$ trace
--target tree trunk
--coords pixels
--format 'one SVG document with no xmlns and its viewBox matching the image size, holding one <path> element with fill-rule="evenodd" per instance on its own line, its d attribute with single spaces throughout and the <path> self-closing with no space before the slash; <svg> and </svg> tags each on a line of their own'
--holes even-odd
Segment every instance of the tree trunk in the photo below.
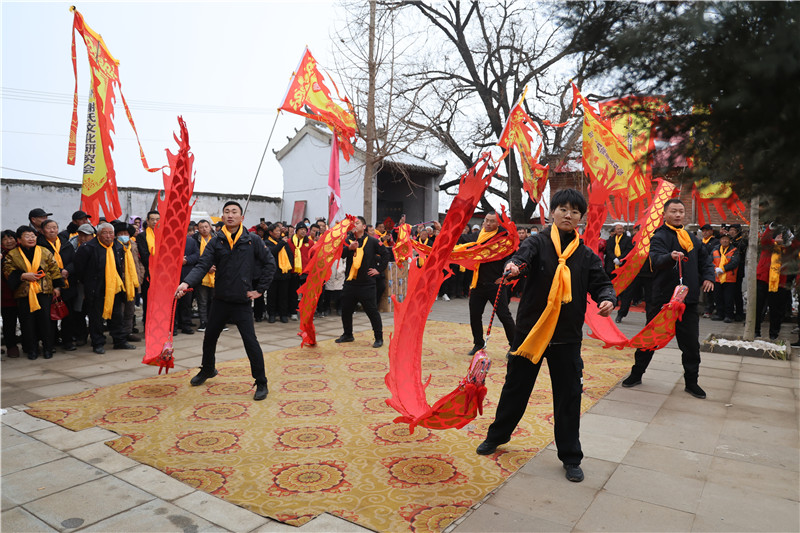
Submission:
<svg viewBox="0 0 800 533">
<path fill-rule="evenodd" d="M 373 185 L 375 177 L 375 148 L 376 140 L 375 97 L 377 70 L 375 55 L 375 32 L 376 10 L 376 0 L 369 0 L 370 15 L 368 45 L 369 49 L 368 68 L 368 84 L 366 130 L 366 158 L 364 172 L 364 182 L 363 215 L 370 225 L 376 222 L 372 220 L 373 204 L 372 200 L 373 192 Z"/>
<path fill-rule="evenodd" d="M 512 152 L 505 160 L 508 174 L 507 193 L 508 204 L 511 220 L 516 223 L 527 222 L 524 218 L 523 198 L 522 197 L 523 192 L 519 170 L 515 156 Z"/>
<path fill-rule="evenodd" d="M 755 334 L 756 304 L 757 282 L 756 278 L 757 270 L 759 242 L 758 230 L 759 226 L 759 197 L 755 196 L 751 198 L 750 228 L 748 239 L 748 245 L 747 254 L 745 262 L 746 268 L 745 277 L 746 275 L 747 303 L 745 313 L 746 316 L 744 328 L 744 340 L 750 341 L 754 340 Z"/>
</svg>

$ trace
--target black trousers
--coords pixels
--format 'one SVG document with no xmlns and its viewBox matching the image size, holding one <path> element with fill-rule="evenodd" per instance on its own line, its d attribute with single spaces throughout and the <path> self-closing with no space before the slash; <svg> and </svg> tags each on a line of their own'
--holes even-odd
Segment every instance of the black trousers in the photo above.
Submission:
<svg viewBox="0 0 800 533">
<path fill-rule="evenodd" d="M 341 298 L 342 319 L 343 331 L 344 335 L 352 335 L 353 331 L 353 316 L 357 303 L 361 304 L 370 321 L 376 339 L 382 339 L 382 320 L 376 304 L 376 288 L 374 283 L 364 284 L 356 284 L 345 282 L 342 293 Z"/>
<path fill-rule="evenodd" d="M 736 282 L 729 282 L 723 283 L 715 282 L 715 286 L 713 295 L 715 300 L 716 313 L 719 317 L 733 319 L 735 314 L 735 300 Z"/>
<path fill-rule="evenodd" d="M 40 340 L 44 353 L 52 353 L 54 349 L 53 335 L 52 326 L 50 318 L 50 307 L 52 299 L 52 294 L 48 294 L 38 293 L 37 297 L 40 309 L 31 313 L 28 298 L 16 298 L 18 314 L 20 325 L 22 340 L 22 349 L 26 354 L 38 353 L 38 347 Z"/>
<path fill-rule="evenodd" d="M 202 370 L 207 373 L 211 373 L 215 368 L 215 357 L 218 338 L 227 323 L 235 324 L 239 330 L 251 368 L 251 374 L 257 383 L 266 384 L 265 365 L 262 350 L 258 342 L 254 328 L 254 319 L 250 302 L 236 303 L 215 299 L 210 307 L 203 341 Z"/>
<path fill-rule="evenodd" d="M 89 334 L 91 343 L 93 347 L 103 346 L 106 342 L 106 338 L 104 334 L 104 321 L 103 317 L 104 299 L 101 293 L 98 297 L 90 298 L 86 298 L 83 305 L 89 320 Z M 116 294 L 113 305 L 111 318 L 108 320 L 109 332 L 112 338 L 114 345 L 124 344 L 127 340 L 127 336 L 124 331 L 123 323 L 124 301 L 126 297 L 124 291 Z"/>
<path fill-rule="evenodd" d="M 642 291 L 642 279 L 640 276 L 636 276 L 629 286 L 619 295 L 620 307 L 618 311 L 618 316 L 623 318 L 627 316 L 632 302 Z"/>
<path fill-rule="evenodd" d="M 147 273 L 144 280 L 140 286 L 140 291 L 142 302 L 142 322 L 143 326 L 145 326 L 146 321 L 147 307 L 149 287 L 149 273 Z M 143 327 L 143 331 L 145 331 L 145 327 Z"/>
<path fill-rule="evenodd" d="M 307 274 L 303 274 L 299 275 L 293 272 L 289 281 L 290 285 L 289 294 L 289 306 L 291 314 L 298 314 L 299 295 L 297 291 L 305 282 L 307 278 Z"/>
<path fill-rule="evenodd" d="M 475 288 L 471 289 L 469 297 L 469 304 L 470 322 L 473 338 L 473 344 L 476 346 L 484 346 L 484 334 L 482 322 L 482 317 L 486 304 L 493 305 L 499 288 L 499 284 L 484 283 L 486 284 L 478 283 Z M 508 305 L 509 299 L 507 286 L 503 286 L 498 301 L 497 306 L 496 315 L 503 325 L 509 345 L 512 347 L 515 333 L 515 324 Z"/>
<path fill-rule="evenodd" d="M 14 306 L 10 306 L 8 307 L 2 307 L 2 315 L 3 323 L 2 327 L 3 345 L 8 348 L 17 347 L 18 338 L 16 334 L 16 329 L 18 318 L 18 307 Z"/>
<path fill-rule="evenodd" d="M 757 280 L 756 308 L 756 323 L 755 327 L 756 335 L 760 336 L 762 322 L 766 306 L 769 305 L 769 338 L 776 338 L 780 335 L 780 330 L 785 314 L 785 300 L 788 290 L 784 288 L 778 288 L 777 292 L 769 292 L 769 286 L 768 282 Z"/>
<path fill-rule="evenodd" d="M 489 427 L 486 440 L 495 443 L 507 442 L 524 414 L 543 360 L 547 360 L 552 383 L 555 441 L 559 459 L 565 464 L 580 464 L 583 457 L 579 437 L 581 398 L 583 387 L 583 362 L 580 355 L 581 343 L 551 344 L 546 348 L 541 361 L 535 364 L 525 357 L 519 356 L 510 356 L 505 381 L 500 397 L 494 422 Z"/>
<path fill-rule="evenodd" d="M 686 384 L 696 384 L 698 379 L 700 362 L 699 323 L 698 304 L 687 304 L 682 319 L 676 322 L 676 338 L 678 346 L 682 353 L 682 363 L 684 370 L 684 379 Z M 637 349 L 634 356 L 635 360 L 631 374 L 640 377 L 645 373 L 647 367 L 652 359 L 654 352 Z M 652 306 L 648 303 L 646 312 L 648 324 L 660 311 L 660 306 Z"/>
<path fill-rule="evenodd" d="M 266 306 L 267 312 L 270 317 L 275 315 L 288 317 L 290 314 L 290 300 L 289 296 L 290 284 L 290 279 L 282 278 L 284 279 L 273 278 L 267 293 Z"/>
<path fill-rule="evenodd" d="M 192 308 L 193 292 L 188 292 L 178 299 L 176 306 L 174 329 L 191 329 L 193 325 L 192 322 Z"/>
<path fill-rule="evenodd" d="M 744 266 L 740 266 L 737 275 L 734 293 L 734 313 L 735 317 L 743 318 L 745 315 L 743 296 L 742 290 Z"/>
</svg>

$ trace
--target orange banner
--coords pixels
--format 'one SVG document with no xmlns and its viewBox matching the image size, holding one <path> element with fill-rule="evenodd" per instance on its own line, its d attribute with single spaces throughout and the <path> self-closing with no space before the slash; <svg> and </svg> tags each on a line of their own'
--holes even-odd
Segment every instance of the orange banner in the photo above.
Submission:
<svg viewBox="0 0 800 533">
<path fill-rule="evenodd" d="M 339 97 L 337 89 L 337 97 L 347 105 L 348 112 L 334 102 L 329 89 L 325 86 L 325 80 L 308 48 L 306 48 L 285 96 L 284 100 L 279 109 L 325 123 L 334 133 L 338 138 L 345 160 L 349 161 L 350 157 L 354 152 L 352 141 L 356 134 L 356 122 L 353 108 L 348 99 Z M 311 113 L 304 111 L 305 106 L 310 109 Z"/>
<path fill-rule="evenodd" d="M 549 167 L 540 165 L 538 161 L 542 150 L 542 134 L 538 127 L 522 107 L 525 95 L 524 91 L 521 100 L 511 111 L 497 145 L 507 150 L 514 149 L 520 158 L 523 180 L 523 188 L 534 202 L 539 203 L 546 184 Z M 538 144 L 534 139 L 534 132 L 537 136 Z M 534 152 L 534 144 L 538 145 Z"/>
</svg>

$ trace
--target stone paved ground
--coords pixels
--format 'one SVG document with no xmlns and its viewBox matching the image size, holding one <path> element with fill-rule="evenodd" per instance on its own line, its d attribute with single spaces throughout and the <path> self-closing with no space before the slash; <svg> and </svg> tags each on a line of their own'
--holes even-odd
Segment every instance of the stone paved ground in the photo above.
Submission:
<svg viewBox="0 0 800 533">
<path fill-rule="evenodd" d="M 798 431 L 800 404 L 800 358 L 785 361 L 703 353 L 700 382 L 709 396 L 700 401 L 683 392 L 680 353 L 673 344 L 656 354 L 642 385 L 633 389 L 615 388 L 582 417 L 581 431 L 586 479 L 581 485 L 566 481 L 552 444 L 449 528 L 447 532 L 526 531 L 800 531 L 800 449 Z M 2 531 L 155 531 L 312 532 L 367 531 L 358 526 L 325 514 L 298 528 L 272 521 L 185 485 L 156 470 L 118 454 L 103 444 L 117 434 L 95 427 L 77 433 L 25 414 L 26 403 L 154 375 L 154 368 L 141 365 L 142 351 L 109 351 L 100 357 L 84 347 L 73 353 L 58 352 L 52 360 L 2 359 L 2 454 Z M 286 325 L 261 322 L 256 327 L 264 352 L 297 345 L 297 322 Z M 176 336 L 177 369 L 199 366 L 202 334 Z M 468 323 L 466 299 L 435 303 L 430 319 Z M 223 361 L 244 357 L 236 330 L 222 334 L 217 356 Z M 317 320 L 319 341 L 339 336 L 342 327 L 336 316 Z M 741 326 L 701 319 L 701 333 L 736 333 Z M 643 313 L 631 313 L 620 328 L 629 335 L 644 326 Z M 356 331 L 370 329 L 365 315 L 356 314 Z M 782 337 L 795 340 L 791 325 L 785 324 Z M 499 345 L 503 336 L 499 331 L 491 345 Z M 384 322 L 391 324 L 391 314 L 383 314 Z"/>
</svg>

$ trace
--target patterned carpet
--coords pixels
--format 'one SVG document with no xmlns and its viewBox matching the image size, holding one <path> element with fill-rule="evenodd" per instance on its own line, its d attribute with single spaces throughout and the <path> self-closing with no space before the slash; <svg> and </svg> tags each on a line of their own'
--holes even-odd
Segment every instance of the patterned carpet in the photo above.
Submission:
<svg viewBox="0 0 800 533">
<path fill-rule="evenodd" d="M 377 531 L 440 531 L 488 494 L 553 440 L 549 373 L 544 365 L 524 419 L 511 441 L 492 456 L 482 457 L 474 453 L 493 417 L 505 373 L 505 348 L 495 341 L 488 351 L 493 358 L 484 415 L 460 430 L 434 432 L 420 427 L 411 435 L 406 426 L 391 423 L 397 414 L 385 405 L 386 348 L 373 350 L 371 332 L 356 334 L 356 342 L 343 346 L 327 340 L 314 347 L 286 349 L 265 354 L 270 390 L 267 401 L 253 402 L 248 359 L 218 364 L 219 375 L 199 388 L 188 385 L 193 371 L 159 376 L 34 403 L 28 413 L 77 431 L 96 425 L 117 432 L 121 437 L 106 444 L 126 456 L 159 469 L 185 483 L 260 514 L 298 526 L 325 511 Z M 427 392 L 430 405 L 452 390 L 465 373 L 471 358 L 463 354 L 471 345 L 468 325 L 432 322 L 427 325 L 423 355 L 423 372 L 434 375 Z M 585 412 L 628 372 L 631 352 L 601 349 L 597 341 L 586 339 L 583 346 L 585 391 L 582 408 Z"/>
</svg>

